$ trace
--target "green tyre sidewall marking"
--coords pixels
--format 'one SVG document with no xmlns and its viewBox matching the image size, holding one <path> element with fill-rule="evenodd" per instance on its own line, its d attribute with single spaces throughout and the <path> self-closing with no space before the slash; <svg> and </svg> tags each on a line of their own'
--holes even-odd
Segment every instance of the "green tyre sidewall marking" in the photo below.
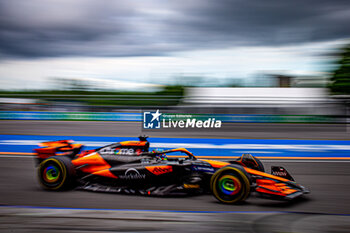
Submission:
<svg viewBox="0 0 350 233">
<path fill-rule="evenodd" d="M 39 181 L 40 185 L 44 187 L 46 189 L 53 190 L 57 190 L 61 188 L 62 188 L 66 181 L 67 177 L 67 173 L 66 166 L 60 161 L 54 158 L 50 158 L 45 160 L 39 165 L 38 172 Z M 62 176 L 63 176 L 60 184 L 56 186 L 52 187 L 45 185 L 45 183 L 43 181 L 42 173 L 45 166 L 48 162 L 52 162 L 57 165 L 58 165 L 61 171 Z"/>
<path fill-rule="evenodd" d="M 215 198 L 224 203 L 231 204 L 241 201 L 243 201 L 249 196 L 250 190 L 250 182 L 246 175 L 243 171 L 238 168 L 227 166 L 229 167 L 224 167 L 219 170 L 212 176 L 211 180 L 210 187 Z M 223 174 L 229 174 L 230 170 L 231 171 L 235 174 L 230 174 L 232 175 L 239 179 L 242 183 L 242 189 L 241 193 L 237 197 L 232 200 L 225 200 L 221 198 L 218 192 L 217 187 L 218 178 Z"/>
</svg>

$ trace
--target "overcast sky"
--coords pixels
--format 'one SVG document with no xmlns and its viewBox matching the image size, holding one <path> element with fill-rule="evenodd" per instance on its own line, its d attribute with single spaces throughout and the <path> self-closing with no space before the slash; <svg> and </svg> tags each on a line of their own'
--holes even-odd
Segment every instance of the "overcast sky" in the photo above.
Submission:
<svg viewBox="0 0 350 233">
<path fill-rule="evenodd" d="M 30 0 L 0 0 L 0 85 L 4 88 L 18 88 L 21 84 L 28 88 L 37 87 L 44 88 L 49 85 L 45 78 L 52 77 L 79 77 L 117 79 L 144 82 L 160 82 L 180 74 L 199 75 L 221 78 L 248 78 L 259 72 L 272 70 L 303 72 L 324 71 L 325 57 L 319 55 L 339 46 L 350 36 L 350 4 L 348 0 L 307 1 L 303 0 L 284 1 L 278 0 L 214 0 L 210 1 L 202 0 L 171 1 L 159 0 L 146 1 L 132 0 L 119 1 L 103 0 L 52 0 L 48 1 Z"/>
</svg>

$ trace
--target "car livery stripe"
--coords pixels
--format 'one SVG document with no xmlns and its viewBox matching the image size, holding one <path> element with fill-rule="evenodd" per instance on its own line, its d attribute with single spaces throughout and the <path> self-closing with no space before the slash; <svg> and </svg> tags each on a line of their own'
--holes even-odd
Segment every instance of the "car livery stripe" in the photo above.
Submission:
<svg viewBox="0 0 350 233">
<path fill-rule="evenodd" d="M 92 174 L 106 177 L 113 178 L 117 179 L 118 177 L 113 174 L 110 170 L 109 168 L 106 169 L 94 172 Z"/>
</svg>

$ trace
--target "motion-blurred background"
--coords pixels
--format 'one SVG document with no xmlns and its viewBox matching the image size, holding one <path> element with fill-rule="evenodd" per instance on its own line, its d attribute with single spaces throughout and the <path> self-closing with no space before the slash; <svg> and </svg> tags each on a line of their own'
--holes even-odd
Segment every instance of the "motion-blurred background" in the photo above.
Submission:
<svg viewBox="0 0 350 233">
<path fill-rule="evenodd" d="M 257 1 L 219 1 L 190 1 L 185 4 L 172 2 L 150 1 L 143 3 L 136 1 L 58 1 L 54 3 L 32 1 L 0 1 L 0 55 L 0 119 L 83 120 L 128 120 L 113 114 L 105 115 L 96 113 L 140 112 L 141 109 L 158 108 L 170 109 L 177 112 L 232 114 L 225 120 L 231 122 L 310 123 L 345 123 L 350 90 L 349 51 L 348 3 L 343 1 L 319 1 L 284 3 L 274 1 L 264 4 Z"/>
<path fill-rule="evenodd" d="M 350 108 L 350 4 L 348 0 L 297 0 L 291 1 L 269 0 L 197 0 L 175 1 L 151 0 L 50 0 L 0 0 L 0 232 L 126 231 L 137 232 L 153 231 L 204 232 L 349 232 L 350 202 L 350 169 L 349 122 Z M 116 141 L 133 140 L 141 133 L 150 135 L 151 146 L 161 149 L 186 147 L 200 158 L 232 159 L 244 153 L 251 153 L 262 160 L 268 173 L 271 165 L 283 165 L 299 183 L 312 190 L 308 197 L 289 203 L 251 198 L 241 205 L 221 205 L 208 195 L 180 198 L 154 198 L 75 191 L 69 192 L 44 192 L 37 183 L 32 150 L 42 141 L 72 139 L 86 145 L 87 149 L 99 147 Z M 162 112 L 194 114 L 204 118 L 212 117 L 223 121 L 222 128 L 206 129 L 169 129 L 142 130 L 142 111 L 158 110 Z"/>
</svg>

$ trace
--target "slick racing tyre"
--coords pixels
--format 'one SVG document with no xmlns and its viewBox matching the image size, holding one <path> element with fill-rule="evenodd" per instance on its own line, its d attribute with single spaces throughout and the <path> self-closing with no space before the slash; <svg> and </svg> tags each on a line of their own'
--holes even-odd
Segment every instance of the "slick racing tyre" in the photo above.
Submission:
<svg viewBox="0 0 350 233">
<path fill-rule="evenodd" d="M 72 188 L 75 180 L 75 171 L 74 167 L 69 158 L 62 156 L 54 156 L 47 159 L 43 160 L 40 164 L 38 168 L 38 178 L 40 183 L 45 189 L 52 190 L 61 190 L 65 189 Z"/>
<path fill-rule="evenodd" d="M 250 181 L 249 176 L 246 172 L 241 166 L 237 165 L 229 165 L 218 170 L 211 178 L 210 187 L 213 194 L 216 199 L 223 203 L 232 204 L 244 201 L 248 197 L 250 193 Z"/>
</svg>

